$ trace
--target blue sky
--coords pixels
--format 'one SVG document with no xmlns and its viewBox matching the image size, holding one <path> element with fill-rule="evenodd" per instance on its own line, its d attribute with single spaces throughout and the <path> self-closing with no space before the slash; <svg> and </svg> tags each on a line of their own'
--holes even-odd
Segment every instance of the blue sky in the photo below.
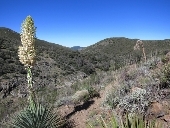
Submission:
<svg viewBox="0 0 170 128">
<path fill-rule="evenodd" d="M 20 32 L 21 24 L 26 17 L 26 16 L 31 15 L 34 20 L 35 24 L 37 28 L 37 38 L 65 46 L 69 47 L 74 46 L 82 46 L 84 47 L 89 46 L 103 39 L 111 37 L 120 37 L 135 38 L 143 40 L 147 40 L 170 39 L 170 0 L 0 0 L 0 26 L 9 28 L 15 31 Z"/>
</svg>

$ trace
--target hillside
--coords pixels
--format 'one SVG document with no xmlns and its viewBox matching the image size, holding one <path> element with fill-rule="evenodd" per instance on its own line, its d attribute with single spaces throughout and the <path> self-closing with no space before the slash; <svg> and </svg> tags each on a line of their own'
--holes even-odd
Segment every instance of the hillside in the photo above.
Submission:
<svg viewBox="0 0 170 128">
<path fill-rule="evenodd" d="M 90 46 L 85 49 L 84 49 L 80 52 L 82 53 L 90 56 L 93 61 L 92 62 L 96 67 L 101 69 L 107 71 L 111 68 L 112 69 L 117 69 L 125 65 L 130 64 L 136 63 L 142 60 L 142 55 L 141 51 L 134 51 L 134 49 L 133 49 L 138 39 L 130 39 L 122 37 L 118 38 L 107 38 L 98 42 L 93 45 Z M 148 59 L 156 54 L 159 55 L 164 55 L 170 50 L 169 46 L 170 42 L 169 38 L 165 40 L 142 40 L 144 44 L 145 50 Z"/>
<path fill-rule="evenodd" d="M 128 112 L 132 116 L 135 114 L 144 116 L 140 121 L 145 121 L 146 127 L 142 126 L 139 128 L 148 128 L 150 123 L 153 124 L 153 128 L 169 128 L 170 118 L 170 88 L 169 84 L 170 78 L 169 74 L 170 70 L 170 53 L 165 56 L 167 61 L 162 62 L 160 58 L 155 56 L 151 59 L 146 62 L 148 63 L 135 64 L 123 67 L 123 68 L 116 71 L 105 72 L 105 77 L 100 79 L 105 79 L 109 77 L 113 79 L 107 84 L 99 91 L 101 97 L 94 98 L 83 104 L 69 107 L 65 106 L 61 106 L 60 111 L 65 115 L 71 120 L 74 120 L 74 128 L 81 128 L 79 127 L 85 128 L 89 127 L 90 128 L 114 128 L 115 124 L 113 121 L 113 116 L 119 125 L 120 126 L 115 128 L 123 128 L 120 121 L 123 120 L 125 121 L 125 113 Z M 138 128 L 135 124 L 135 127 L 129 125 L 127 128 Z M 133 117 L 128 118 L 130 122 L 135 122 L 135 120 L 130 120 Z M 101 83 L 98 85 L 102 87 Z M 104 84 L 106 81 L 103 81 Z M 99 74 L 95 76 L 97 77 Z"/>
<path fill-rule="evenodd" d="M 95 72 L 95 70 L 93 64 L 91 64 L 91 60 L 85 55 L 80 54 L 78 51 L 74 51 L 69 48 L 61 46 L 61 45 L 51 43 L 42 40 L 36 39 L 35 43 L 36 47 L 37 56 L 36 60 L 37 60 L 35 67 L 34 65 L 33 73 L 36 83 L 40 83 L 36 87 L 43 86 L 54 86 L 66 85 L 68 80 L 71 85 L 71 81 L 75 80 L 78 76 L 81 78 L 85 77 Z M 12 30 L 7 28 L 1 27 L 0 30 L 0 67 L 1 65 L 0 72 L 0 94 L 1 98 L 7 96 L 12 90 L 13 86 L 22 86 L 19 84 L 24 83 L 25 79 L 26 72 L 23 65 L 19 62 L 18 53 L 17 55 L 18 50 L 18 46 L 21 45 L 20 36 L 19 34 Z M 13 85 L 11 81 L 17 83 Z M 17 79 L 19 78 L 20 80 Z"/>
<path fill-rule="evenodd" d="M 81 54 L 78 51 L 74 51 L 69 48 L 59 45 L 47 42 L 42 40 L 36 39 L 35 43 L 36 47 L 37 56 L 36 60 L 37 60 L 33 70 L 34 81 L 36 89 L 40 96 L 46 93 L 44 90 L 48 92 L 53 91 L 57 88 L 61 86 L 71 85 L 73 83 L 78 80 L 80 80 L 86 77 L 95 71 L 88 58 Z M 25 98 L 21 99 L 20 98 L 28 96 L 27 95 L 26 75 L 26 71 L 23 65 L 19 61 L 18 54 L 18 46 L 21 45 L 20 37 L 19 33 L 7 28 L 1 27 L 0 30 L 0 88 L 0 120 L 8 113 L 12 113 L 12 111 L 16 111 L 16 108 L 19 109 L 22 101 L 24 106 L 25 102 Z M 47 100 L 50 96 L 52 102 L 56 96 L 52 97 L 53 93 L 48 93 L 47 97 L 43 100 Z M 11 104 L 11 101 L 18 99 L 19 96 L 19 101 Z M 12 96 L 15 99 L 11 99 Z M 12 105 L 14 107 L 8 107 Z"/>
<path fill-rule="evenodd" d="M 35 41 L 37 56 L 35 65 L 33 68 L 33 76 L 34 86 L 40 102 L 43 104 L 49 104 L 52 106 L 60 106 L 62 111 L 63 105 L 71 99 L 77 91 L 85 89 L 91 92 L 90 97 L 96 96 L 99 98 L 98 94 L 93 92 L 98 92 L 102 95 L 101 99 L 92 99 L 94 100 L 89 110 L 85 111 L 86 115 L 85 118 L 89 117 L 88 113 L 94 109 L 98 111 L 100 106 L 99 103 L 96 104 L 94 101 L 98 102 L 104 102 L 103 104 L 114 108 L 113 100 L 115 103 L 115 94 L 120 97 L 118 98 L 126 101 L 126 95 L 130 95 L 130 91 L 135 87 L 139 88 L 138 84 L 144 85 L 140 89 L 143 89 L 151 91 L 152 88 L 147 88 L 147 85 L 151 85 L 148 87 L 158 87 L 158 85 L 167 84 L 166 81 L 157 83 L 155 79 L 162 79 L 161 76 L 166 77 L 167 81 L 169 73 L 164 75 L 160 69 L 163 69 L 163 66 L 159 67 L 159 62 L 163 61 L 165 62 L 169 61 L 163 56 L 170 51 L 169 44 L 170 44 L 170 40 L 161 40 L 143 41 L 148 60 L 146 64 L 139 64 L 135 68 L 135 64 L 142 61 L 142 55 L 140 51 L 134 51 L 133 48 L 138 39 L 118 38 L 108 38 L 97 42 L 97 43 L 79 51 L 75 51 L 70 48 L 38 39 Z M 0 99 L 0 126 L 9 120 L 10 116 L 14 113 L 23 109 L 26 104 L 27 93 L 26 82 L 26 72 L 23 65 L 19 62 L 18 53 L 18 46 L 21 45 L 20 34 L 8 28 L 0 27 Z M 111 98 L 105 98 L 107 92 L 103 89 L 110 90 L 105 86 L 109 85 L 109 89 L 112 85 L 117 87 L 116 83 L 122 89 L 124 90 L 123 94 L 116 94 L 119 92 L 110 92 L 114 94 L 109 94 Z M 81 116 L 82 104 L 80 107 L 67 115 L 71 119 L 77 119 L 76 115 Z M 158 93 L 154 90 L 156 95 L 166 91 L 162 87 Z M 85 107 L 89 106 L 89 102 L 85 103 Z M 165 85 L 165 89 L 169 90 L 169 88 Z M 124 86 L 120 85 L 127 85 L 128 89 Z M 159 68 L 159 72 L 155 71 Z M 158 75 L 155 78 L 154 74 Z M 120 100 L 118 104 L 122 103 Z M 118 68 L 122 67 L 122 69 Z M 153 100 L 154 96 L 152 96 Z"/>
<path fill-rule="evenodd" d="M 73 51 L 69 48 L 62 46 L 61 46 L 57 44 L 49 43 L 49 42 L 37 39 L 36 39 L 35 43 L 38 56 L 38 59 L 41 55 L 42 56 L 46 58 L 51 58 L 55 61 L 56 61 L 57 66 L 67 74 L 67 73 L 70 74 L 78 70 L 80 70 L 80 66 L 81 64 L 81 68 L 86 65 L 82 56 L 77 51 Z M 0 28 L 1 47 L 2 50 L 3 48 L 5 52 L 7 50 L 15 51 L 15 53 L 16 55 L 11 55 L 14 56 L 17 60 L 16 56 L 17 51 L 19 45 L 21 45 L 20 38 L 19 34 L 9 29 L 5 28 Z M 3 56 L 2 54 L 1 58 Z"/>
</svg>

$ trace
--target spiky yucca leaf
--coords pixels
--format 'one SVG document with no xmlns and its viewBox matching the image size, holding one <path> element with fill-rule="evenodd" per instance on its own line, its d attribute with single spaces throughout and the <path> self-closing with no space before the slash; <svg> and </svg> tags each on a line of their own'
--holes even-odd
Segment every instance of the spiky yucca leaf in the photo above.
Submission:
<svg viewBox="0 0 170 128">
<path fill-rule="evenodd" d="M 60 128 L 65 124 L 65 120 L 61 116 L 57 114 L 52 112 L 52 108 L 44 107 L 40 104 L 39 103 L 37 104 L 33 103 L 19 113 L 14 119 L 11 125 L 15 128 Z"/>
<path fill-rule="evenodd" d="M 111 120 L 112 128 L 118 128 L 118 123 L 114 115 L 112 115 Z"/>
<path fill-rule="evenodd" d="M 119 123 L 116 119 L 114 115 L 112 115 L 111 120 L 111 125 L 109 121 L 109 123 L 106 123 L 102 117 L 98 119 L 97 120 L 100 125 L 99 127 L 102 128 L 164 128 L 162 127 L 163 125 L 162 123 L 158 123 L 156 127 L 155 124 L 155 120 L 151 121 L 148 121 L 148 125 L 147 123 L 147 119 L 146 121 L 142 115 L 132 115 L 132 117 L 128 115 L 130 114 L 126 113 L 126 115 L 125 120 L 121 119 L 120 120 L 120 125 Z M 88 122 L 88 127 L 90 128 L 94 128 L 94 126 Z"/>
</svg>

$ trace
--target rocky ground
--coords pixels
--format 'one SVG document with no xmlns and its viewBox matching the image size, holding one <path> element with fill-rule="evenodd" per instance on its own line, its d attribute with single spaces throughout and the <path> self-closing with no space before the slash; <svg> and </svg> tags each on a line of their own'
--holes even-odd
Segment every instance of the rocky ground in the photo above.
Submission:
<svg viewBox="0 0 170 128">
<path fill-rule="evenodd" d="M 105 113 L 105 118 L 110 118 L 111 114 L 112 111 L 101 106 L 104 98 L 105 98 L 106 94 L 106 92 L 110 90 L 112 86 L 112 84 L 109 84 L 105 89 L 100 92 L 101 98 L 94 98 L 86 103 L 85 104 L 74 107 L 70 105 L 69 107 L 67 106 L 63 106 L 59 108 L 60 111 L 63 115 L 68 117 L 70 122 L 72 122 L 73 127 L 78 128 L 87 128 L 87 123 L 88 119 L 90 122 L 91 117 L 95 117 L 97 119 L 101 114 Z M 157 125 L 161 123 L 162 124 L 162 128 L 169 128 L 170 122 L 170 99 L 165 99 L 159 102 L 156 101 L 151 104 L 149 109 L 148 110 L 149 115 L 147 119 L 150 120 L 155 119 L 156 121 L 155 125 L 156 124 Z M 96 128 L 99 127 L 101 126 L 96 126 Z M 170 93 L 170 90 L 166 90 L 169 91 Z"/>
<path fill-rule="evenodd" d="M 87 122 L 95 122 L 94 124 L 98 122 L 93 121 L 101 116 L 99 115 L 105 114 L 105 118 L 103 118 L 107 121 L 110 118 L 111 114 L 113 111 L 103 106 L 102 106 L 108 92 L 114 88 L 112 87 L 114 87 L 120 84 L 118 84 L 118 80 L 115 80 L 107 85 L 104 89 L 100 91 L 100 98 L 94 98 L 87 102 L 83 104 L 82 102 L 82 104 L 75 107 L 71 105 L 69 106 L 61 106 L 59 109 L 61 113 L 69 119 L 73 123 L 73 127 L 78 128 L 86 128 L 87 126 Z M 164 88 L 160 90 L 158 90 L 158 93 L 156 93 L 156 90 L 155 90 L 150 91 L 153 92 L 154 96 L 156 94 L 160 95 L 154 97 L 159 97 L 157 101 L 156 98 L 150 104 L 146 112 L 145 111 L 146 119 L 151 121 L 155 120 L 155 124 L 156 128 L 161 128 L 159 127 L 165 128 L 169 128 L 170 124 L 170 89 L 168 88 Z M 132 92 L 136 89 L 141 89 L 138 87 L 133 87 L 135 88 L 131 88 L 131 92 Z M 118 112 L 115 113 L 122 113 L 117 109 L 113 110 Z M 98 128 L 100 127 L 96 125 L 96 128 Z M 154 69 L 155 71 L 158 69 Z M 135 68 L 132 66 L 131 66 L 131 67 Z"/>
<path fill-rule="evenodd" d="M 90 118 L 90 115 L 93 116 L 95 116 L 99 115 L 103 112 L 107 113 L 108 112 L 111 110 L 104 109 L 101 105 L 102 105 L 102 101 L 103 101 L 106 95 L 106 91 L 107 92 L 111 89 L 113 84 L 111 82 L 105 89 L 100 91 L 100 97 L 96 97 L 85 103 L 75 107 L 71 105 L 69 106 L 63 106 L 59 108 L 60 112 L 65 116 L 69 118 L 69 120 L 73 122 L 75 124 L 73 124 L 75 128 L 86 128 L 87 126 L 87 122 Z M 93 113 L 97 114 L 95 115 L 91 115 Z"/>
</svg>

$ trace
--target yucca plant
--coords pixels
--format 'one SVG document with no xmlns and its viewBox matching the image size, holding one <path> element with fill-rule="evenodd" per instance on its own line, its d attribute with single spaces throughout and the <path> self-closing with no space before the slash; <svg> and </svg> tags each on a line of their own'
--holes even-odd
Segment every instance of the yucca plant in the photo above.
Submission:
<svg viewBox="0 0 170 128">
<path fill-rule="evenodd" d="M 126 113 L 125 120 L 121 119 L 120 121 L 120 125 L 113 114 L 110 121 L 111 122 L 106 123 L 106 122 L 101 115 L 100 118 L 97 119 L 98 123 L 100 124 L 100 128 L 162 128 L 162 124 L 157 124 L 157 126 L 155 126 L 155 120 L 151 121 L 149 121 L 147 122 L 144 118 L 144 117 L 138 115 L 138 117 L 136 114 L 132 116 L 128 116 L 130 115 Z M 94 127 L 89 121 L 88 124 L 88 128 L 94 128 Z"/>
<path fill-rule="evenodd" d="M 100 114 L 99 118 L 97 118 L 97 121 L 100 126 L 100 128 L 120 128 L 116 119 L 114 115 L 111 116 L 110 121 L 111 122 L 107 123 L 106 122 Z M 89 122 L 88 121 L 87 126 L 89 128 L 94 128 L 94 126 Z"/>
<path fill-rule="evenodd" d="M 28 92 L 29 92 L 28 103 L 29 105 L 17 115 L 15 116 L 10 124 L 11 127 L 12 125 L 12 128 L 58 128 L 62 127 L 65 123 L 65 119 L 60 115 L 55 113 L 53 113 L 52 108 L 50 108 L 46 106 L 42 106 L 36 99 L 35 91 L 33 87 L 33 83 L 32 78 L 33 80 L 32 72 L 31 70 L 35 62 L 35 58 L 36 56 L 34 46 L 35 35 L 35 31 L 34 22 L 31 16 L 27 16 L 23 23 L 22 22 L 22 27 L 21 38 L 22 46 L 19 46 L 18 54 L 20 62 L 24 65 L 27 72 Z"/>
<path fill-rule="evenodd" d="M 65 119 L 63 118 L 58 114 L 52 112 L 52 108 L 44 107 L 40 104 L 36 104 L 35 103 L 31 104 L 26 108 L 23 110 L 15 117 L 14 118 L 13 122 L 11 123 L 12 127 L 17 128 L 62 128 L 65 123 Z"/>
<path fill-rule="evenodd" d="M 131 116 L 130 117 L 128 113 L 126 113 L 126 121 L 124 122 L 121 121 L 121 128 L 162 128 L 163 124 L 161 123 L 157 123 L 156 125 L 156 120 L 152 120 L 148 121 L 143 117 L 145 116 L 134 114 Z"/>
<path fill-rule="evenodd" d="M 123 122 L 121 120 L 122 128 L 146 128 L 146 122 L 142 116 L 140 116 L 134 115 L 130 117 L 126 112 L 126 120 L 127 121 Z"/>
</svg>

